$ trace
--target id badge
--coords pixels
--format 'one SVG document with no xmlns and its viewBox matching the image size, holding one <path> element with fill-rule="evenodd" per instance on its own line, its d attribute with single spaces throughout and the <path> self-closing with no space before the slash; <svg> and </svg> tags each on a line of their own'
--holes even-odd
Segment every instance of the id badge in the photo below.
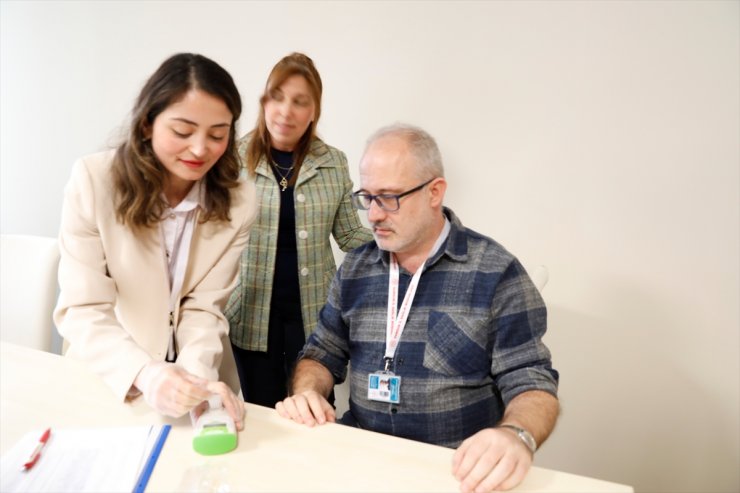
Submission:
<svg viewBox="0 0 740 493">
<path fill-rule="evenodd" d="M 376 401 L 392 403 L 396 404 L 400 402 L 400 389 L 401 377 L 388 373 L 370 373 L 368 379 L 368 399 Z"/>
</svg>

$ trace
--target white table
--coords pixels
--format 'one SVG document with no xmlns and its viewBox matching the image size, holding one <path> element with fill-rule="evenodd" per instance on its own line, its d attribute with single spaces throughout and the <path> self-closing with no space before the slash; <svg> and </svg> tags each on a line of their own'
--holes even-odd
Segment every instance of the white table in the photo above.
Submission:
<svg viewBox="0 0 740 493">
<path fill-rule="evenodd" d="M 28 431 L 49 426 L 54 428 L 105 427 L 165 423 L 172 424 L 172 429 L 147 488 L 148 492 L 167 492 L 189 490 L 216 491 L 221 485 L 221 491 L 382 492 L 458 492 L 460 487 L 450 473 L 453 450 L 334 424 L 309 428 L 281 418 L 273 409 L 248 404 L 244 431 L 240 432 L 238 448 L 229 454 L 208 457 L 197 454 L 192 448 L 192 427 L 188 418 L 172 419 L 156 415 L 141 399 L 134 404 L 119 403 L 100 379 L 77 362 L 60 356 L 7 343 L 0 343 L 0 454 L 4 454 Z M 632 487 L 533 466 L 525 480 L 515 491 L 564 492 L 632 492 Z"/>
</svg>

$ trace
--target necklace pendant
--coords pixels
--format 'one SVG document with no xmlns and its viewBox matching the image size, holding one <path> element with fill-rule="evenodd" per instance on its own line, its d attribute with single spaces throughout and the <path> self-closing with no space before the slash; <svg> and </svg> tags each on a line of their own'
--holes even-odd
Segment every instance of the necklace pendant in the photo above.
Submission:
<svg viewBox="0 0 740 493">
<path fill-rule="evenodd" d="M 279 184 L 282 188 L 281 192 L 282 191 L 285 191 L 288 185 L 288 183 L 285 177 L 284 177 L 280 180 Z"/>
</svg>

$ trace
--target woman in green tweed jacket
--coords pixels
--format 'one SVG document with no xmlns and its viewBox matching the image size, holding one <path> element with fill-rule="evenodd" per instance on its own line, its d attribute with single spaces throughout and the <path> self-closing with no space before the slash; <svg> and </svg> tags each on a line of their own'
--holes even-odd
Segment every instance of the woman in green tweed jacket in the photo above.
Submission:
<svg viewBox="0 0 740 493">
<path fill-rule="evenodd" d="M 229 301 L 225 313 L 230 323 L 230 337 L 244 397 L 247 402 L 273 407 L 287 396 L 287 381 L 298 353 L 317 322 L 318 312 L 323 305 L 336 267 L 329 239 L 332 234 L 342 251 L 348 251 L 372 239 L 371 231 L 363 227 L 350 199 L 353 186 L 344 153 L 326 144 L 315 135 L 321 111 L 322 82 L 312 60 L 303 54 L 293 53 L 277 63 L 268 77 L 256 126 L 240 143 L 240 152 L 248 172 L 255 176 L 260 203 L 260 211 L 241 258 L 239 282 Z"/>
</svg>

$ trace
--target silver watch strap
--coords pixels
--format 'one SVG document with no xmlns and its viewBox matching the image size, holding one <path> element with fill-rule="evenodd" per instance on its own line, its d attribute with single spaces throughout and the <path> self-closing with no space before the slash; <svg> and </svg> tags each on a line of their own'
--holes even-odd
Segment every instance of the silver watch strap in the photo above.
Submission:
<svg viewBox="0 0 740 493">
<path fill-rule="evenodd" d="M 537 443 L 533 436 L 526 430 L 517 426 L 509 424 L 503 424 L 496 426 L 499 428 L 507 428 L 515 431 L 520 440 L 525 444 L 532 454 L 536 453 L 537 447 Z"/>
</svg>

